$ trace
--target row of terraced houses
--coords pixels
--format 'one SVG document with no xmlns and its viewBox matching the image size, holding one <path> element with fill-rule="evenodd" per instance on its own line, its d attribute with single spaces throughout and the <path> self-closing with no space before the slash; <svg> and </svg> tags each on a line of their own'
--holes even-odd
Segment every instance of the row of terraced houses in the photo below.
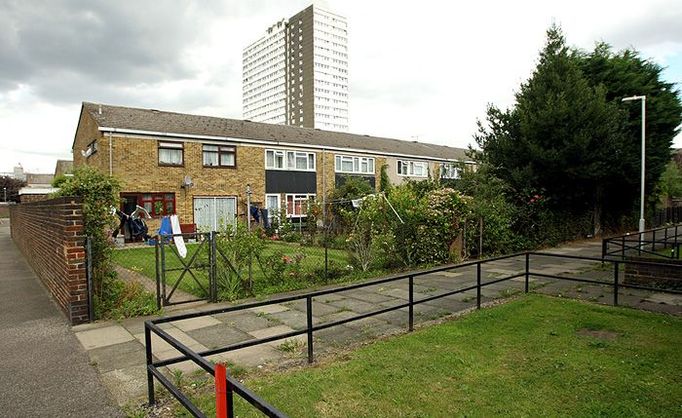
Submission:
<svg viewBox="0 0 682 418">
<path fill-rule="evenodd" d="M 237 218 L 245 219 L 247 185 L 252 194 L 250 198 L 253 205 L 268 209 L 269 214 L 282 213 L 293 219 L 300 219 L 306 216 L 309 199 L 321 199 L 351 176 L 363 177 L 374 187 L 378 186 L 382 166 L 386 165 L 386 171 L 393 184 L 399 184 L 406 179 L 422 180 L 429 177 L 458 178 L 462 164 L 468 164 L 464 149 L 418 142 L 239 120 L 97 104 L 83 102 L 72 149 L 75 167 L 89 165 L 118 178 L 122 183 L 122 211 L 129 213 L 138 205 L 145 207 L 156 220 L 151 222 L 150 228 L 157 228 L 158 218 L 170 214 L 177 214 L 182 224 L 205 230 L 216 228 L 222 222 L 234 222 Z"/>
</svg>

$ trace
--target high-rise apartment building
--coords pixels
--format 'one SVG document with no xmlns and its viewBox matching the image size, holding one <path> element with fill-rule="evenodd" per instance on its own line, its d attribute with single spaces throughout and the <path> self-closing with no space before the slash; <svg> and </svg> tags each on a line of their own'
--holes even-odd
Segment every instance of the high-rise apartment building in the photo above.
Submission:
<svg viewBox="0 0 682 418">
<path fill-rule="evenodd" d="M 243 50 L 243 118 L 253 121 L 341 131 L 348 131 L 348 78 L 347 23 L 345 18 L 325 10 L 316 5 L 312 5 L 286 20 L 281 20 L 266 30 L 266 35 Z"/>
</svg>

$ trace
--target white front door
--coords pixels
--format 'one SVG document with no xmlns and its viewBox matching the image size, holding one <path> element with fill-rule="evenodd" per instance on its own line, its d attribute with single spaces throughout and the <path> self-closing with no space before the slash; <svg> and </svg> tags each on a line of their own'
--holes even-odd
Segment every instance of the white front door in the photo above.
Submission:
<svg viewBox="0 0 682 418">
<path fill-rule="evenodd" d="M 198 231 L 202 232 L 217 231 L 227 225 L 234 225 L 236 221 L 236 217 L 237 201 L 235 197 L 194 197 L 194 219 Z"/>
</svg>

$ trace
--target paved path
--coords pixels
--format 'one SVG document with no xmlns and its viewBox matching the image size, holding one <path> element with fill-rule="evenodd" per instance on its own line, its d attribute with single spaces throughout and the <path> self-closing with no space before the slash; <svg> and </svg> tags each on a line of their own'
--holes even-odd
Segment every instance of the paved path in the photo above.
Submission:
<svg viewBox="0 0 682 418">
<path fill-rule="evenodd" d="M 89 324 L 75 327 L 76 334 L 118 402 L 122 403 L 145 396 L 144 317 L 120 321 Z M 167 332 L 195 351 L 202 351 L 256 338 L 261 338 L 306 328 L 305 301 L 299 300 L 227 314 L 220 314 L 162 324 Z M 317 297 L 313 302 L 313 322 L 317 325 L 404 303 L 408 300 L 408 284 L 405 280 Z M 333 351 L 350 343 L 369 340 L 381 335 L 406 331 L 408 319 L 407 308 L 315 332 L 315 354 Z M 274 364 L 305 359 L 305 336 L 287 341 L 278 341 L 211 357 L 215 361 L 227 361 L 246 367 Z M 575 276 L 611 281 L 613 272 L 609 263 L 594 262 L 548 256 L 531 256 L 531 270 L 568 277 Z M 415 300 L 476 284 L 476 267 L 472 266 L 414 278 Z M 531 278 L 531 287 L 534 291 L 610 304 L 613 296 L 612 288 L 546 279 Z M 474 307 L 476 291 L 469 291 L 415 306 L 415 323 L 423 323 Z M 624 291 L 620 293 L 620 304 L 646 309 L 681 314 L 682 299 L 662 294 Z M 525 271 L 525 256 L 485 264 L 482 269 L 483 282 Z M 523 292 L 525 279 L 519 278 L 485 287 L 482 291 L 483 303 Z M 554 254 L 600 257 L 601 241 L 586 241 L 548 250 Z M 153 338 L 152 343 L 155 358 L 161 360 L 178 356 L 177 352 L 158 338 Z M 203 304 L 167 313 L 174 314 L 220 308 L 230 304 Z M 183 373 L 196 369 L 192 364 L 182 363 L 173 367 Z"/>
<path fill-rule="evenodd" d="M 122 415 L 112 401 L 108 392 L 101 383 L 97 372 L 89 363 L 89 357 L 72 332 L 64 316 L 50 298 L 46 290 L 35 276 L 10 238 L 8 220 L 0 218 L 0 375 L 2 379 L 0 386 L 0 416 L 13 417 L 116 417 Z"/>
</svg>

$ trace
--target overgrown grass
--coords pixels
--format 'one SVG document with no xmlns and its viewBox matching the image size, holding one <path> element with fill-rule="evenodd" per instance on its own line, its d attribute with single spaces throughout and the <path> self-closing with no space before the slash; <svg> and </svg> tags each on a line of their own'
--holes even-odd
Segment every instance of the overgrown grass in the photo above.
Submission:
<svg viewBox="0 0 682 418">
<path fill-rule="evenodd" d="M 349 267 L 350 260 L 347 251 L 328 248 L 329 276 L 326 280 L 324 276 L 325 257 L 324 248 L 304 246 L 299 244 L 280 242 L 269 242 L 259 258 L 265 260 L 274 254 L 281 253 L 293 258 L 298 254 L 302 254 L 301 267 L 301 274 L 294 277 L 288 276 L 283 280 L 268 280 L 264 272 L 267 268 L 254 259 L 252 267 L 252 274 L 254 285 L 253 292 L 257 296 L 302 289 L 321 284 L 340 283 L 378 276 L 387 272 L 383 271 L 362 272 Z M 156 278 L 155 247 L 134 247 L 114 250 L 112 258 L 114 262 L 130 270 L 135 271 L 152 280 Z M 200 297 L 205 297 L 208 286 L 207 270 L 193 267 L 192 271 L 198 280 L 196 280 L 187 272 L 180 283 L 179 289 Z M 194 266 L 200 265 L 209 266 L 207 244 L 187 244 L 188 254 L 184 260 L 187 264 L 197 252 Z M 173 252 L 171 246 L 166 246 L 165 259 L 167 269 L 177 269 L 182 267 L 182 262 Z M 180 277 L 181 271 L 166 271 L 166 284 L 171 287 Z M 248 277 L 247 269 L 241 272 L 244 277 Z M 219 258 L 219 265 L 224 265 Z"/>
<path fill-rule="evenodd" d="M 117 319 L 154 314 L 158 312 L 155 295 L 145 290 L 144 286 L 137 282 L 126 282 L 117 278 L 108 278 L 103 282 L 101 290 L 99 294 L 95 294 L 94 306 L 96 319 Z"/>
<path fill-rule="evenodd" d="M 323 364 L 285 372 L 246 376 L 245 382 L 248 387 L 292 417 L 350 417 L 551 416 L 680 416 L 682 412 L 682 351 L 682 319 L 624 308 L 617 308 L 537 295 L 529 295 L 501 306 L 481 310 L 462 318 L 420 330 L 410 334 L 380 341 Z M 212 385 L 207 384 L 204 391 L 191 396 L 210 417 L 214 413 Z M 252 406 L 237 398 L 236 415 L 242 417 L 259 416 Z M 187 416 L 179 405 L 174 413 L 179 416 Z"/>
</svg>

